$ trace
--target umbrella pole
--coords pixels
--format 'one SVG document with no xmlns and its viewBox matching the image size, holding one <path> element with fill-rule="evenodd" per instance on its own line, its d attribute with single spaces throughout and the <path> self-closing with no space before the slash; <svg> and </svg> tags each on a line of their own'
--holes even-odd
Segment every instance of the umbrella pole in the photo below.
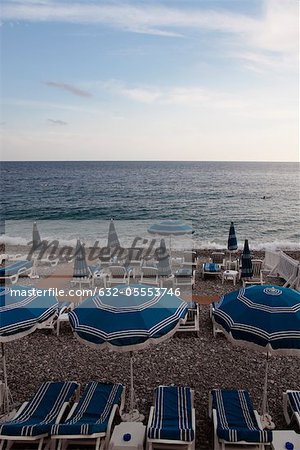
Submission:
<svg viewBox="0 0 300 450">
<path fill-rule="evenodd" d="M 130 387 L 130 413 L 132 413 L 134 409 L 135 404 L 134 399 L 135 394 L 134 393 L 134 383 L 133 360 L 133 353 L 131 350 L 130 355 L 130 378 L 131 382 Z"/>
<path fill-rule="evenodd" d="M 1 355 L 3 367 L 4 387 L 5 387 L 4 398 L 4 412 L 7 413 L 9 412 L 9 394 L 8 383 L 7 374 L 6 361 L 4 344 L 2 342 L 1 345 Z"/>
<path fill-rule="evenodd" d="M 267 355 L 265 369 L 265 376 L 263 393 L 262 406 L 262 415 L 264 415 L 268 413 L 268 401 L 267 397 L 268 379 L 269 359 L 269 352 L 267 352 Z"/>
<path fill-rule="evenodd" d="M 138 410 L 134 408 L 136 407 L 135 402 L 134 382 L 133 363 L 133 353 L 134 352 L 130 351 L 130 409 L 129 413 L 122 414 L 122 420 L 125 422 L 142 422 L 144 419 L 144 415 L 140 414 Z"/>
</svg>

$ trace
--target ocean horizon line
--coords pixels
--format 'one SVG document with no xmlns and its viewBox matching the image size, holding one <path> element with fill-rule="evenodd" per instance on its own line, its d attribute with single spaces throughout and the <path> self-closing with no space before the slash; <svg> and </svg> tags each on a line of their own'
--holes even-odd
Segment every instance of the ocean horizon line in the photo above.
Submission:
<svg viewBox="0 0 300 450">
<path fill-rule="evenodd" d="M 0 163 L 51 163 L 55 162 L 59 163 L 63 162 L 66 163 L 79 162 L 92 163 L 101 162 L 108 163 L 117 162 L 140 163 L 203 163 L 231 163 L 260 164 L 264 164 L 268 163 L 273 164 L 296 164 L 294 163 L 300 164 L 300 160 L 279 161 L 275 161 L 265 160 L 261 161 L 253 160 L 200 160 L 140 160 L 130 159 L 100 160 L 82 160 L 84 159 L 65 160 L 4 160 L 2 159 Z"/>
</svg>

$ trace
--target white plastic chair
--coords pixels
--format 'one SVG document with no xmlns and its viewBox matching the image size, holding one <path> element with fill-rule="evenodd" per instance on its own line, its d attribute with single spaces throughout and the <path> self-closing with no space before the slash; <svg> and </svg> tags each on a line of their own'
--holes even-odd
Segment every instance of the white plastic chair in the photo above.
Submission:
<svg viewBox="0 0 300 450">
<path fill-rule="evenodd" d="M 247 285 L 260 284 L 264 284 L 262 266 L 263 268 L 263 261 L 261 260 L 252 260 L 252 264 L 253 276 L 250 278 L 243 279 L 243 287 L 246 287 Z"/>
<path fill-rule="evenodd" d="M 154 267 L 142 267 L 141 270 L 141 276 L 140 283 L 155 285 L 159 287 L 159 280 L 158 273 L 158 269 Z"/>
</svg>

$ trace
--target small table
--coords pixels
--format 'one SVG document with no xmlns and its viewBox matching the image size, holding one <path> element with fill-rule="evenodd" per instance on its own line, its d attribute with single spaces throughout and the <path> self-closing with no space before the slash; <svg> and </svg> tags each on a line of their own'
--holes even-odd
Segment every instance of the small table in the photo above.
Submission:
<svg viewBox="0 0 300 450">
<path fill-rule="evenodd" d="M 115 427 L 110 440 L 109 446 L 109 450 L 143 450 L 144 446 L 145 435 L 146 427 L 142 423 L 138 422 L 123 422 Z M 131 434 L 131 439 L 127 441 L 123 439 L 126 434 Z"/>
<path fill-rule="evenodd" d="M 236 285 L 236 283 L 238 275 L 238 271 L 234 270 L 225 270 L 222 274 L 222 284 L 227 280 L 231 280 L 233 281 L 233 285 Z"/>
<path fill-rule="evenodd" d="M 296 450 L 300 449 L 300 435 L 295 432 L 291 430 L 274 430 L 273 433 L 273 441 L 270 447 L 274 450 L 287 450 L 287 449 L 285 445 L 288 441 L 294 445 L 294 450 Z"/>
</svg>

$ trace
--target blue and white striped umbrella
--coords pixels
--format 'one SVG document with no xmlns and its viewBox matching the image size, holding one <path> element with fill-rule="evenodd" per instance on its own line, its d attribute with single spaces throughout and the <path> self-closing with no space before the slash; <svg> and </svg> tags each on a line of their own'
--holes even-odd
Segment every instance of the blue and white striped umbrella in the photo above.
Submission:
<svg viewBox="0 0 300 450">
<path fill-rule="evenodd" d="M 228 240 L 228 245 L 227 247 L 230 252 L 233 251 L 237 250 L 238 247 L 234 224 L 232 221 L 230 226 Z"/>
<path fill-rule="evenodd" d="M 243 252 L 241 256 L 241 278 L 251 278 L 253 275 L 253 270 L 252 265 L 251 254 L 249 248 L 248 240 L 246 239 L 244 243 L 244 247 Z"/>
<path fill-rule="evenodd" d="M 254 285 L 225 295 L 215 304 L 215 308 L 213 316 L 215 321 L 231 341 L 243 345 L 249 345 L 262 351 L 269 353 L 277 352 L 300 356 L 300 293 L 292 289 L 270 285 Z M 263 413 L 266 413 L 267 403 L 267 393 L 268 359 L 267 359 L 265 383 L 263 401 Z"/>
<path fill-rule="evenodd" d="M 133 361 L 132 352 L 163 341 L 175 333 L 180 323 L 185 321 L 185 317 L 187 313 L 187 303 L 176 296 L 147 285 L 127 285 L 117 286 L 117 295 L 98 295 L 85 300 L 69 314 L 70 323 L 76 336 L 82 341 L 90 346 L 122 352 L 130 351 L 131 357 L 130 363 L 131 369 L 131 408 L 130 419 L 134 408 L 133 367 Z"/>
<path fill-rule="evenodd" d="M 137 350 L 148 346 L 153 343 L 158 343 L 172 335 L 185 317 L 187 310 L 187 304 L 178 297 L 167 292 L 163 294 L 153 286 L 141 285 L 117 286 L 117 296 L 108 295 L 98 295 L 87 299 L 75 308 L 69 315 L 71 325 L 78 338 L 93 346 L 107 348 L 120 352 Z"/>
<path fill-rule="evenodd" d="M 185 223 L 180 220 L 165 220 L 158 223 L 151 225 L 148 229 L 149 234 L 154 234 L 166 236 L 177 236 L 189 234 L 193 234 L 194 232 L 193 227 Z"/>
<path fill-rule="evenodd" d="M 20 286 L 14 285 L 12 288 L 8 287 L 0 287 L 0 342 L 2 343 L 15 340 L 33 332 L 42 323 L 52 318 L 57 311 L 58 303 L 56 297 L 47 289 L 36 289 L 31 286 Z"/>
<path fill-rule="evenodd" d="M 9 405 L 6 364 L 4 348 L 4 343 L 18 339 L 31 333 L 37 329 L 42 324 L 52 319 L 57 312 L 58 304 L 56 297 L 48 289 L 36 291 L 32 286 L 16 286 L 11 287 L 0 287 L 0 340 L 2 352 L 4 377 L 6 396 L 6 413 Z"/>
</svg>

